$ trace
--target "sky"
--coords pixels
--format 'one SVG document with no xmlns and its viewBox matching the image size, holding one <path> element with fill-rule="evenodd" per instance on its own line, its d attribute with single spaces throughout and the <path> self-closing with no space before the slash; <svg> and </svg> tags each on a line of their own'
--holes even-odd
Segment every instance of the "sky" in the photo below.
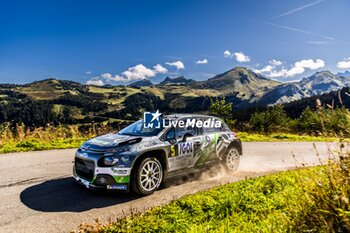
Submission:
<svg viewBox="0 0 350 233">
<path fill-rule="evenodd" d="M 155 83 L 162 81 L 166 76 L 172 77 L 183 76 L 197 80 L 204 80 L 238 66 L 243 66 L 269 77 L 283 82 L 297 80 L 322 70 L 329 70 L 335 73 L 350 70 L 350 0 L 245 0 L 237 1 L 233 0 L 221 1 L 191 0 L 97 1 L 88 0 L 80 1 L 54 1 L 20 1 L 14 0 L 0 2 L 0 83 L 17 83 L 21 84 L 49 78 L 56 78 L 97 85 L 112 84 L 126 84 L 142 79 L 148 79 Z"/>
</svg>

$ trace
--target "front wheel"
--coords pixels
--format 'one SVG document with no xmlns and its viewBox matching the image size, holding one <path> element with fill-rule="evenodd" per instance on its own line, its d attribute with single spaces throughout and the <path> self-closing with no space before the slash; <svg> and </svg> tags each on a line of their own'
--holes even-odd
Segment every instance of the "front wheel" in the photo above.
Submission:
<svg viewBox="0 0 350 233">
<path fill-rule="evenodd" d="M 232 147 L 228 149 L 225 159 L 224 164 L 225 162 L 225 166 L 228 172 L 232 172 L 237 170 L 239 166 L 240 162 L 240 155 L 238 151 L 235 147 Z"/>
<path fill-rule="evenodd" d="M 133 176 L 133 186 L 135 191 L 140 194 L 145 195 L 149 195 L 153 193 L 157 190 L 161 183 L 163 178 L 163 169 L 161 164 L 157 158 L 152 157 L 148 157 L 143 160 L 135 171 L 134 175 Z"/>
</svg>

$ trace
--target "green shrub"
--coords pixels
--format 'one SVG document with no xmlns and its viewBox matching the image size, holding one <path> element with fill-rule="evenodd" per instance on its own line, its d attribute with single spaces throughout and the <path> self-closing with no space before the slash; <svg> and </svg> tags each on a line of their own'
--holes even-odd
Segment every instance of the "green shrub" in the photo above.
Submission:
<svg viewBox="0 0 350 233">
<path fill-rule="evenodd" d="M 273 132 L 287 132 L 289 131 L 289 127 L 291 123 L 291 119 L 287 117 L 286 113 L 281 105 L 277 105 L 272 107 L 267 108 L 267 110 L 262 112 L 255 112 L 251 117 L 248 123 L 251 130 L 255 132 L 269 134 Z"/>
<path fill-rule="evenodd" d="M 345 108 L 327 109 L 319 109 L 313 112 L 310 108 L 306 108 L 302 113 L 300 117 L 297 121 L 294 131 L 304 132 L 313 135 L 325 135 L 340 136 L 342 137 L 350 135 L 350 114 L 349 110 Z"/>
</svg>

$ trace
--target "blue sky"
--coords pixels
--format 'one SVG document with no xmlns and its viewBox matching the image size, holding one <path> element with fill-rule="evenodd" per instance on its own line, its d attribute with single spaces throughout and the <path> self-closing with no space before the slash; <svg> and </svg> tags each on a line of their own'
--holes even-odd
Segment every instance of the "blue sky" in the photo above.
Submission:
<svg viewBox="0 0 350 233">
<path fill-rule="evenodd" d="M 174 77 L 181 75 L 198 80 L 203 80 L 237 66 L 245 66 L 272 78 L 282 81 L 296 80 L 320 70 L 330 70 L 334 72 L 350 70 L 350 13 L 350 0 L 305 0 L 281 1 L 277 0 L 213 1 L 183 1 L 159 0 L 137 1 L 15 1 L 0 2 L 0 83 L 25 83 L 52 77 L 77 81 L 83 83 L 104 84 L 108 83 L 117 84 L 127 83 L 143 78 L 147 78 L 154 82 L 159 82 L 167 76 Z"/>
</svg>

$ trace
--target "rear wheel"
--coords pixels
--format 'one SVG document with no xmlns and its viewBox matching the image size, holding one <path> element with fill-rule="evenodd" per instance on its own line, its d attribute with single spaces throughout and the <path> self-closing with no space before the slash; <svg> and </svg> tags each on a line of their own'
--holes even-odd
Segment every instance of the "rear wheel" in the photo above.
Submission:
<svg viewBox="0 0 350 233">
<path fill-rule="evenodd" d="M 239 166 L 240 162 L 240 155 L 236 147 L 230 147 L 227 152 L 225 159 L 225 166 L 227 170 L 227 171 L 232 172 L 237 170 Z"/>
<path fill-rule="evenodd" d="M 163 178 L 163 169 L 161 164 L 157 158 L 152 157 L 148 157 L 148 158 L 143 159 L 135 171 L 133 175 L 133 181 L 132 179 L 134 190 L 138 193 L 144 195 L 149 195 L 153 193 L 157 190 L 161 183 Z"/>
</svg>

